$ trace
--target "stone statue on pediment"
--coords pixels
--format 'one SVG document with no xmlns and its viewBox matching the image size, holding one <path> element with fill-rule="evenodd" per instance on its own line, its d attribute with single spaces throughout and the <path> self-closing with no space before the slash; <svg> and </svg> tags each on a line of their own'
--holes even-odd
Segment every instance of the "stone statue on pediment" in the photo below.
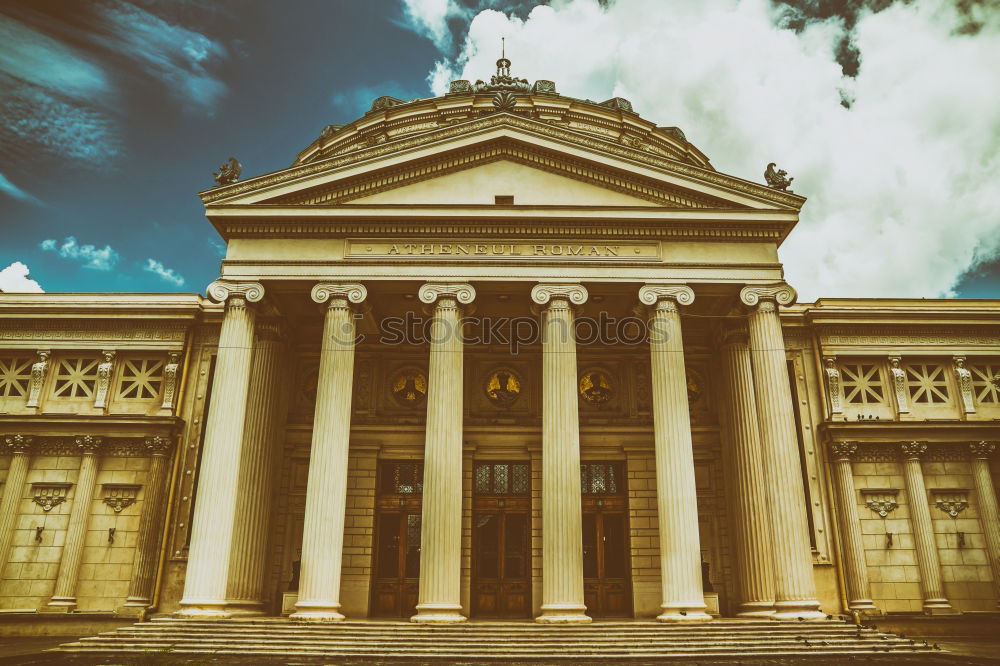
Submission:
<svg viewBox="0 0 1000 666">
<path fill-rule="evenodd" d="M 242 166 L 234 157 L 230 157 L 228 162 L 219 167 L 219 171 L 213 173 L 213 177 L 219 186 L 229 185 L 235 183 L 241 175 L 242 171 Z"/>
<path fill-rule="evenodd" d="M 776 170 L 776 164 L 773 162 L 767 165 L 765 173 L 765 181 L 768 186 L 775 189 L 784 191 L 789 187 L 794 179 L 787 177 L 787 171 L 782 169 Z"/>
</svg>

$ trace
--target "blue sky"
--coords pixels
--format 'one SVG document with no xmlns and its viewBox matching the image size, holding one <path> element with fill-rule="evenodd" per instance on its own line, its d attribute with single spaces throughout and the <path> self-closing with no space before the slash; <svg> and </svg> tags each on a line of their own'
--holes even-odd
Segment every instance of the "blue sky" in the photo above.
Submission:
<svg viewBox="0 0 1000 666">
<path fill-rule="evenodd" d="M 405 99 L 435 95 L 449 79 L 488 77 L 500 34 L 506 36 L 516 75 L 556 80 L 561 93 L 602 100 L 618 93 L 632 100 L 639 113 L 663 125 L 680 125 L 720 170 L 759 181 L 758 167 L 773 159 L 799 177 L 796 190 L 810 198 L 795 240 L 783 252 L 791 282 L 808 296 L 866 295 L 1000 297 L 1000 222 L 995 197 L 1000 169 L 995 153 L 1000 114 L 997 87 L 975 82 L 974 63 L 1000 55 L 996 5 L 939 0 L 818 2 L 622 0 L 554 0 L 550 3 L 493 0 L 245 1 L 106 0 L 95 3 L 7 1 L 0 7 L 0 270 L 23 285 L 26 271 L 46 291 L 201 291 L 217 275 L 222 246 L 195 193 L 212 185 L 212 171 L 233 154 L 249 176 L 282 168 L 328 124 L 345 124 L 363 114 L 374 98 L 388 93 Z M 912 45 L 953 70 L 945 82 L 906 50 Z M 974 95 L 978 111 L 953 104 L 956 95 Z M 839 143 L 867 147 L 868 153 L 839 154 Z M 920 153 L 938 165 L 927 172 L 916 167 Z M 970 160 L 983 176 L 981 183 L 962 170 Z M 942 176 L 934 192 L 925 183 L 937 172 Z M 865 284 L 885 284 L 886 294 L 866 289 Z"/>
</svg>

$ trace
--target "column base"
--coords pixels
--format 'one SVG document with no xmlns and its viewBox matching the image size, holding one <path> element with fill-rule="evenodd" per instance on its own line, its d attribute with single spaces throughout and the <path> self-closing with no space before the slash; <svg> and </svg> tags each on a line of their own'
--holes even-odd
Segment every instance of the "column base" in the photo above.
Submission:
<svg viewBox="0 0 1000 666">
<path fill-rule="evenodd" d="M 339 612 L 340 607 L 340 603 L 316 602 L 305 601 L 296 603 L 295 607 L 296 611 L 289 615 L 289 619 L 302 622 L 326 623 L 339 622 L 346 620 L 344 615 Z"/>
<path fill-rule="evenodd" d="M 261 602 L 249 601 L 228 601 L 225 605 L 225 610 L 233 616 L 239 616 L 243 617 L 252 616 L 260 616 L 265 615 Z"/>
<path fill-rule="evenodd" d="M 38 610 L 42 613 L 69 613 L 75 610 L 77 606 L 77 601 L 75 597 L 53 597 L 47 604 Z"/>
<path fill-rule="evenodd" d="M 453 604 L 419 604 L 416 608 L 417 614 L 411 617 L 410 621 L 415 623 L 440 624 L 451 624 L 464 622 L 468 619 L 461 614 L 461 606 Z"/>
<path fill-rule="evenodd" d="M 848 612 L 857 612 L 866 615 L 875 615 L 879 614 L 877 608 L 871 600 L 866 599 L 862 599 L 848 602 Z"/>
<path fill-rule="evenodd" d="M 756 602 L 745 602 L 739 605 L 739 609 L 736 614 L 737 617 L 759 618 L 772 616 L 775 612 L 773 601 L 760 601 Z"/>
<path fill-rule="evenodd" d="M 541 606 L 542 614 L 534 619 L 536 623 L 547 624 L 583 624 L 592 622 L 592 618 L 585 614 L 586 606 L 582 605 L 562 604 L 550 604 Z"/>
<path fill-rule="evenodd" d="M 173 616 L 182 619 L 223 619 L 231 617 L 231 613 L 226 610 L 224 601 L 185 601 L 180 601 L 181 609 L 173 613 Z"/>
<path fill-rule="evenodd" d="M 685 606 L 675 606 L 661 605 L 661 614 L 656 617 L 657 621 L 665 623 L 692 622 L 704 622 L 712 620 L 712 616 L 706 612 L 706 606 L 703 604 L 700 606 L 693 604 Z"/>
<path fill-rule="evenodd" d="M 945 599 L 929 599 L 924 601 L 923 606 L 923 614 L 932 616 L 951 615 L 960 615 L 962 612 L 956 609 Z"/>
</svg>

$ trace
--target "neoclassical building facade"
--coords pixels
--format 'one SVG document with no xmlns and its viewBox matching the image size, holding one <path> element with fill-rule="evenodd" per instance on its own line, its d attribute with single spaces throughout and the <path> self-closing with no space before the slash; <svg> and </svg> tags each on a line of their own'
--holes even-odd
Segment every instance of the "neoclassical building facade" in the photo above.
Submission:
<svg viewBox="0 0 1000 666">
<path fill-rule="evenodd" d="M 720 173 L 680 130 L 643 119 L 620 97 L 600 103 L 559 95 L 553 82 L 516 79 L 503 60 L 491 82 L 455 81 L 445 96 L 408 102 L 384 96 L 351 125 L 327 127 L 287 169 L 243 180 L 224 169 L 220 185 L 201 193 L 207 218 L 228 245 L 219 277 L 203 295 L 0 294 L 0 616 L 92 613 L 127 618 L 160 613 L 195 619 L 270 614 L 314 623 L 380 616 L 432 623 L 510 617 L 565 624 L 619 616 L 695 623 L 736 616 L 798 621 L 834 614 L 963 614 L 996 612 L 1000 593 L 1000 461 L 1000 301 L 827 299 L 802 304 L 784 280 L 777 250 L 797 223 L 803 196 Z"/>
</svg>

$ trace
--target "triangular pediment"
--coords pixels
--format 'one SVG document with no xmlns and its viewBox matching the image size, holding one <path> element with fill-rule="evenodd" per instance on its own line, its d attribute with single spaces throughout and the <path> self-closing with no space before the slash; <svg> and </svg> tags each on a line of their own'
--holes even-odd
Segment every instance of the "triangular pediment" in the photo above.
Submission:
<svg viewBox="0 0 1000 666">
<path fill-rule="evenodd" d="M 341 156 L 335 156 L 201 194 L 208 207 L 260 205 L 268 206 L 415 205 L 464 206 L 496 203 L 496 196 L 514 196 L 514 205 L 617 207 L 635 206 L 683 209 L 798 209 L 802 198 L 642 151 L 610 140 L 604 141 L 522 117 L 500 114 L 488 119 L 432 131 Z"/>
</svg>

